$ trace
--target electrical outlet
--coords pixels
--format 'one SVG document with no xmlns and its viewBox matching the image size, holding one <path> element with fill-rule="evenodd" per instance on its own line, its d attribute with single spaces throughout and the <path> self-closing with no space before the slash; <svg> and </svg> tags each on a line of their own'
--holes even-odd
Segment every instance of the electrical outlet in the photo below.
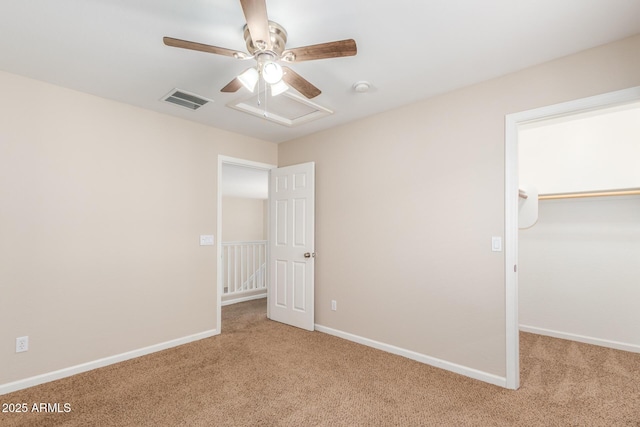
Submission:
<svg viewBox="0 0 640 427">
<path fill-rule="evenodd" d="M 28 349 L 29 344 L 28 340 L 29 340 L 28 336 L 22 336 L 24 337 L 20 337 L 16 338 L 16 353 L 23 352 L 27 351 Z"/>
<path fill-rule="evenodd" d="M 331 300 L 331 310 L 333 311 L 337 311 L 337 301 L 335 300 Z"/>
</svg>

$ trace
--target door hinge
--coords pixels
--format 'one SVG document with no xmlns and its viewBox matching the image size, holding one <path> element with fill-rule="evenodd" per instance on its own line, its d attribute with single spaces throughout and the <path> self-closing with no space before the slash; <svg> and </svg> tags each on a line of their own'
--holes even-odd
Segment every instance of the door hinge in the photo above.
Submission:
<svg viewBox="0 0 640 427">
<path fill-rule="evenodd" d="M 514 273 L 517 272 L 517 265 L 514 265 Z"/>
</svg>

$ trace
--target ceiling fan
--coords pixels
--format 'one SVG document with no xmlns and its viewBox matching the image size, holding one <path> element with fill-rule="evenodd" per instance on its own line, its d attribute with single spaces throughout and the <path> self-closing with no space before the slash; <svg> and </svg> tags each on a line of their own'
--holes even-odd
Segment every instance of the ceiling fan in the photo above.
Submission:
<svg viewBox="0 0 640 427">
<path fill-rule="evenodd" d="M 283 92 L 292 87 L 309 99 L 316 97 L 321 93 L 319 89 L 287 66 L 281 66 L 278 62 L 293 63 L 311 60 L 352 56 L 357 55 L 357 48 L 354 40 L 350 39 L 324 43 L 289 49 L 286 49 L 287 33 L 281 25 L 268 20 L 266 8 L 266 0 L 240 0 L 241 5 L 246 21 L 244 28 L 244 36 L 248 53 L 195 42 L 168 37 L 163 37 L 164 45 L 222 55 L 244 60 L 253 59 L 257 60 L 257 65 L 244 71 L 220 90 L 224 92 L 235 92 L 244 86 L 253 91 L 260 78 L 270 87 L 273 96 Z"/>
</svg>

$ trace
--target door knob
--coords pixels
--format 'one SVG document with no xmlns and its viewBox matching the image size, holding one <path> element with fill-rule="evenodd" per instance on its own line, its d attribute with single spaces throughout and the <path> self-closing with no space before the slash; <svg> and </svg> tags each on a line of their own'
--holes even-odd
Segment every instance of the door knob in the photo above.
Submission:
<svg viewBox="0 0 640 427">
<path fill-rule="evenodd" d="M 308 252 L 304 254 L 304 257 L 307 258 L 315 257 L 316 253 L 315 255 L 315 251 L 314 253 L 310 253 Z"/>
</svg>

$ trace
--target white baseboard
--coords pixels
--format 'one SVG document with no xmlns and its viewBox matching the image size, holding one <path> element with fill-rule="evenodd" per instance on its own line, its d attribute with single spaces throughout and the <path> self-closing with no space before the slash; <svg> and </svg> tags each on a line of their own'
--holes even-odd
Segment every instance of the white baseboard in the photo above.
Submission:
<svg viewBox="0 0 640 427">
<path fill-rule="evenodd" d="M 48 382 L 60 379 L 84 372 L 124 361 L 159 351 L 185 344 L 218 335 L 218 331 L 215 329 L 157 344 L 131 351 L 111 356 L 47 373 L 0 385 L 0 395 L 2 395 Z"/>
<path fill-rule="evenodd" d="M 488 383 L 506 388 L 506 378 L 467 367 L 412 351 L 359 336 L 320 325 L 316 324 L 315 329 L 320 332 L 326 333 L 332 335 L 354 342 L 404 357 L 439 368 L 459 374 Z"/>
<path fill-rule="evenodd" d="M 268 297 L 266 292 L 260 294 L 243 297 L 240 297 L 220 302 L 223 307 L 224 306 L 252 300 L 254 300 Z"/>
<path fill-rule="evenodd" d="M 541 328 L 521 324 L 519 327 L 520 331 L 569 340 L 605 347 L 637 353 L 640 353 L 640 345 L 626 343 L 591 337 Z"/>
</svg>

